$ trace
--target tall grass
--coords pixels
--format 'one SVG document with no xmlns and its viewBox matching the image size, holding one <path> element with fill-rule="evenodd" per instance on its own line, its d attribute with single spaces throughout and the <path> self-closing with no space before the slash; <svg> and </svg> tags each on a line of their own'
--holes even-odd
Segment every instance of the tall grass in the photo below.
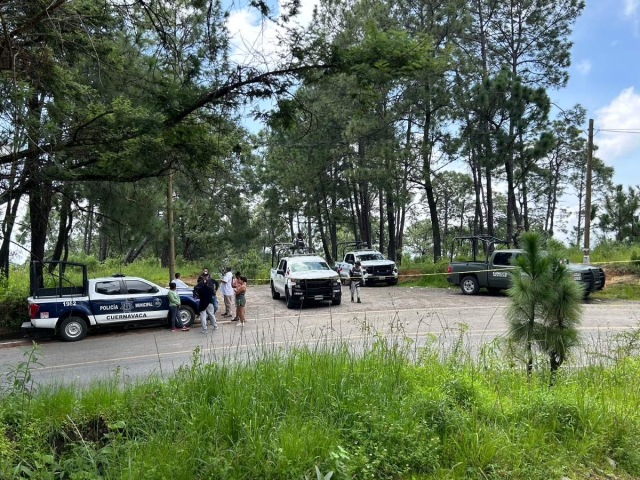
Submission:
<svg viewBox="0 0 640 480">
<path fill-rule="evenodd" d="M 433 344 L 414 349 L 409 338 L 387 339 L 376 336 L 360 350 L 342 342 L 290 349 L 286 354 L 256 345 L 255 352 L 243 361 L 218 358 L 214 363 L 196 351 L 192 362 L 166 381 L 154 376 L 132 384 L 117 372 L 112 379 L 88 387 L 60 386 L 42 388 L 26 403 L 24 388 L 7 387 L 0 403 L 0 477 L 63 478 L 158 478 L 293 479 L 316 478 L 316 466 L 321 473 L 333 472 L 333 479 L 398 479 L 485 478 L 543 479 L 612 473 L 631 476 L 640 476 L 640 362 L 630 349 L 612 364 L 594 361 L 584 368 L 563 370 L 552 389 L 548 385 L 548 374 L 541 368 L 528 382 L 524 371 L 504 359 L 495 345 L 486 346 L 475 360 L 457 343 L 445 354 Z"/>
</svg>

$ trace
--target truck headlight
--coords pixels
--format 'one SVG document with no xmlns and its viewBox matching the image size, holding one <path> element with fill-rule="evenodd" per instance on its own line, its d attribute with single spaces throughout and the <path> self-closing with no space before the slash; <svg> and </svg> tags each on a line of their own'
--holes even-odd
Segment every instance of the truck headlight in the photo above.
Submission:
<svg viewBox="0 0 640 480">
<path fill-rule="evenodd" d="M 573 279 L 577 281 L 578 281 L 582 280 L 582 274 L 578 272 L 574 273 L 573 274 Z"/>
<path fill-rule="evenodd" d="M 334 279 L 333 282 L 333 286 L 340 286 L 341 284 L 340 280 Z"/>
</svg>

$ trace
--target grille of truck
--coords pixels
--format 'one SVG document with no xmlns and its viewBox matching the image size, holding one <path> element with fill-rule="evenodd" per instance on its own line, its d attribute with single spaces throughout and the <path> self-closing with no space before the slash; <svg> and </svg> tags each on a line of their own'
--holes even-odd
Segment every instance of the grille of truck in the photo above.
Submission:
<svg viewBox="0 0 640 480">
<path fill-rule="evenodd" d="M 388 265 L 390 266 L 374 266 L 373 269 L 373 275 L 382 276 L 388 275 L 392 275 L 393 271 L 393 266 Z"/>
<path fill-rule="evenodd" d="M 301 281 L 301 287 L 304 291 L 306 296 L 315 296 L 317 295 L 330 296 L 332 293 L 333 284 L 332 286 L 333 279 L 307 279 Z"/>
<path fill-rule="evenodd" d="M 594 278 L 594 286 L 598 289 L 600 289 L 604 287 L 605 283 L 605 274 L 603 269 L 601 268 L 595 268 L 591 270 L 591 271 Z"/>
</svg>

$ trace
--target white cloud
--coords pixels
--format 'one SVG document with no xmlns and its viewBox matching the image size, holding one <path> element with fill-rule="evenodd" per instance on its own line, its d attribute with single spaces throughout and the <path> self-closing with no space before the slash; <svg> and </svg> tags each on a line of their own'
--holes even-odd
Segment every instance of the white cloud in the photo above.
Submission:
<svg viewBox="0 0 640 480">
<path fill-rule="evenodd" d="M 587 76 L 590 72 L 592 68 L 592 64 L 590 60 L 584 60 L 580 61 L 576 66 L 577 70 L 582 74 Z"/>
<path fill-rule="evenodd" d="M 634 27 L 634 36 L 640 36 L 640 0 L 624 0 L 624 16 L 630 19 Z"/>
<path fill-rule="evenodd" d="M 618 130 L 618 132 L 612 132 L 602 131 L 597 134 L 594 141 L 599 147 L 597 155 L 606 162 L 634 154 L 640 158 L 640 134 L 634 133 L 623 133 L 629 130 L 640 130 L 640 118 L 637 114 L 640 110 L 640 94 L 636 93 L 633 86 L 625 89 L 607 105 L 596 112 L 595 125 L 595 130 Z"/>
<path fill-rule="evenodd" d="M 231 43 L 232 50 L 231 59 L 239 64 L 256 63 L 263 65 L 275 65 L 279 54 L 278 41 L 283 32 L 279 26 L 273 22 L 262 18 L 257 10 L 247 5 L 243 8 L 232 11 L 227 22 L 227 27 L 232 38 Z M 314 9 L 320 0 L 301 0 L 299 12 L 294 21 L 297 25 L 306 26 L 311 22 Z M 282 5 L 284 0 L 279 0 L 277 6 L 277 13 L 282 12 Z"/>
<path fill-rule="evenodd" d="M 640 0 L 624 0 L 624 15 L 628 17 L 635 17 L 640 7 Z"/>
</svg>

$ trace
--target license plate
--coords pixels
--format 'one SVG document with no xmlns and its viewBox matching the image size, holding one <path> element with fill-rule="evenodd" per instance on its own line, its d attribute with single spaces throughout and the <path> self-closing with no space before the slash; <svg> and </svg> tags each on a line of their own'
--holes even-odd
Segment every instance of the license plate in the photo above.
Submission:
<svg viewBox="0 0 640 480">
<path fill-rule="evenodd" d="M 323 300 L 323 296 L 321 295 L 317 296 L 315 296 L 314 299 L 317 300 Z"/>
</svg>

